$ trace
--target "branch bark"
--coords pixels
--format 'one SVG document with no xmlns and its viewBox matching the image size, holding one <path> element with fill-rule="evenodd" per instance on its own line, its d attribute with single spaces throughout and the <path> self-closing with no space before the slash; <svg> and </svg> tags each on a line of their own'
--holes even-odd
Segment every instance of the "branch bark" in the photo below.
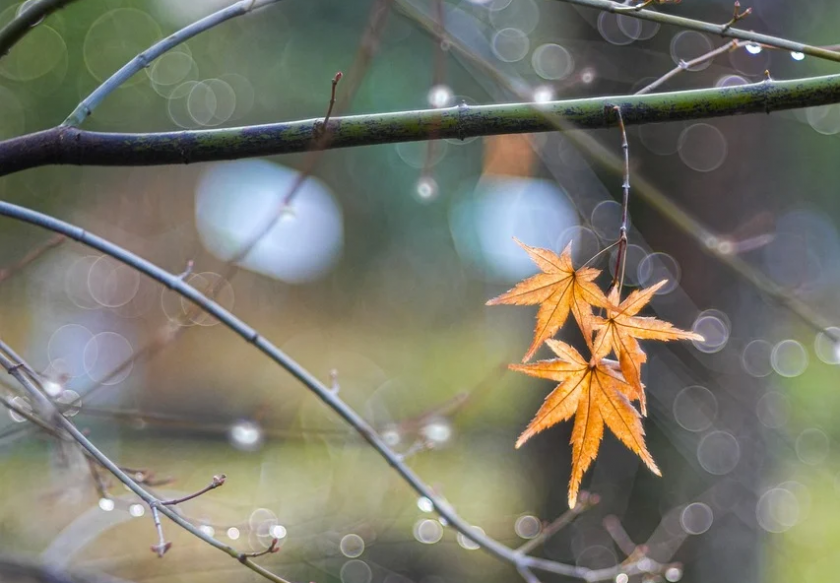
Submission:
<svg viewBox="0 0 840 583">
<path fill-rule="evenodd" d="M 750 85 L 631 96 L 609 96 L 543 103 L 523 103 L 470 106 L 463 104 L 450 108 L 361 115 L 333 118 L 326 124 L 331 140 L 317 147 L 329 149 L 446 138 L 463 139 L 476 136 L 557 131 L 558 119 L 578 129 L 615 128 L 618 119 L 611 108 L 620 106 L 627 125 L 711 118 L 741 114 L 776 111 L 840 103 L 840 75 L 783 81 L 768 80 Z M 72 127 L 58 127 L 0 142 L 0 176 L 31 168 L 54 164 L 117 166 L 141 166 L 203 162 L 303 152 L 312 149 L 313 142 L 324 128 L 321 118 L 245 127 L 172 132 L 127 134 L 91 132 Z"/>
</svg>

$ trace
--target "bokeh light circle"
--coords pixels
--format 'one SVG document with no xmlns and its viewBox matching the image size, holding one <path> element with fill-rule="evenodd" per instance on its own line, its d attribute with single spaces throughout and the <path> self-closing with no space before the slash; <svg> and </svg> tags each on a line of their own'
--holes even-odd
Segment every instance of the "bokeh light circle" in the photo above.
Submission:
<svg viewBox="0 0 840 583">
<path fill-rule="evenodd" d="M 97 80 L 101 82 L 161 38 L 162 34 L 159 24 L 147 13 L 134 8 L 115 8 L 102 15 L 92 23 L 85 36 L 83 47 L 83 58 L 89 72 Z M 135 74 L 132 78 L 123 83 L 122 87 L 128 87 L 137 83 L 143 78 Z"/>
<path fill-rule="evenodd" d="M 710 427 L 717 416 L 718 406 L 717 400 L 713 393 L 704 387 L 696 385 L 687 387 L 681 390 L 674 399 L 673 410 L 674 418 L 680 426 L 689 431 L 696 432 L 704 431 Z"/>
<path fill-rule="evenodd" d="M 720 130 L 714 126 L 707 123 L 696 123 L 689 126 L 682 132 L 678 141 L 678 148 L 679 156 L 686 166 L 698 172 L 711 172 L 720 167 L 726 159 L 728 152 L 728 146 L 726 138 Z"/>
<path fill-rule="evenodd" d="M 560 45 L 552 43 L 546 43 L 538 47 L 533 51 L 531 59 L 532 66 L 535 72 L 543 79 L 554 81 L 565 79 L 574 71 L 574 58 L 568 50 Z"/>
<path fill-rule="evenodd" d="M 686 506 L 681 513 L 680 518 L 680 523 L 683 529 L 687 534 L 694 535 L 699 535 L 704 533 L 711 528 L 714 518 L 711 507 L 704 503 L 700 502 L 695 502 Z"/>
<path fill-rule="evenodd" d="M 701 467 L 709 473 L 715 475 L 725 475 L 732 471 L 737 465 L 740 459 L 740 445 L 738 441 L 732 434 L 725 431 L 713 431 L 704 436 L 698 445 L 697 452 L 697 457 Z"/>
<path fill-rule="evenodd" d="M 530 46 L 530 42 L 528 37 L 523 31 L 516 28 L 505 28 L 496 32 L 493 36 L 491 43 L 491 47 L 494 55 L 500 60 L 506 62 L 516 62 L 522 60 L 528 53 Z"/>
<path fill-rule="evenodd" d="M 84 348 L 83 357 L 86 373 L 96 383 L 109 386 L 118 384 L 129 376 L 133 368 L 133 363 L 131 359 L 133 355 L 133 348 L 130 342 L 123 336 L 114 332 L 103 332 L 94 336 L 89 340 Z"/>
<path fill-rule="evenodd" d="M 786 339 L 776 344 L 771 353 L 771 363 L 774 371 L 778 374 L 785 377 L 795 377 L 800 375 L 807 369 L 808 363 L 808 355 L 803 345 L 798 341 L 791 339 Z"/>
<path fill-rule="evenodd" d="M 761 339 L 757 339 L 749 342 L 744 348 L 742 354 L 742 365 L 745 371 L 752 376 L 758 378 L 762 378 L 767 376 L 773 372 L 771 361 L 771 357 L 773 345 L 766 341 Z"/>
</svg>

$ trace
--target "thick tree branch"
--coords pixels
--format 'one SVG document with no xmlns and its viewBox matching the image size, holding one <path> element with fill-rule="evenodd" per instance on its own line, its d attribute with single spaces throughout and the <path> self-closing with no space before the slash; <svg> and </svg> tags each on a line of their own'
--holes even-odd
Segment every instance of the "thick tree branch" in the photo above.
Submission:
<svg viewBox="0 0 840 583">
<path fill-rule="evenodd" d="M 327 149 L 446 138 L 464 139 L 475 136 L 558 131 L 558 119 L 576 129 L 615 128 L 618 118 L 608 109 L 620 105 L 626 125 L 698 119 L 826 105 L 840 102 L 840 75 L 784 81 L 765 81 L 748 85 L 633 96 L 609 96 L 543 103 L 523 103 L 474 106 L 461 105 L 450 108 L 361 115 L 332 118 L 327 125 L 330 141 L 318 146 Z M 91 132 L 72 127 L 58 127 L 0 142 L 0 176 L 31 168 L 54 164 L 118 166 L 139 166 L 202 162 L 302 152 L 311 149 L 324 123 L 318 119 L 244 127 L 173 132 L 128 134 Z"/>
<path fill-rule="evenodd" d="M 715 24 L 649 10 L 636 10 L 611 0 L 557 0 L 563 2 L 588 7 L 625 16 L 679 27 L 684 29 L 697 31 L 774 47 L 833 61 L 840 62 L 840 52 L 820 47 L 804 44 L 786 39 L 730 27 L 733 21 L 720 24 Z"/>
<path fill-rule="evenodd" d="M 154 60 L 181 43 L 230 19 L 247 14 L 259 8 L 275 3 L 281 0 L 240 0 L 240 1 L 205 17 L 191 24 L 168 36 L 133 58 L 97 88 L 81 102 L 61 125 L 66 126 L 79 126 L 107 96 L 118 88 L 135 74 L 151 64 Z"/>
<path fill-rule="evenodd" d="M 13 46 L 29 32 L 32 28 L 36 26 L 47 16 L 69 4 L 75 0 L 41 0 L 32 4 L 23 11 L 0 30 L 0 57 L 5 56 Z"/>
</svg>

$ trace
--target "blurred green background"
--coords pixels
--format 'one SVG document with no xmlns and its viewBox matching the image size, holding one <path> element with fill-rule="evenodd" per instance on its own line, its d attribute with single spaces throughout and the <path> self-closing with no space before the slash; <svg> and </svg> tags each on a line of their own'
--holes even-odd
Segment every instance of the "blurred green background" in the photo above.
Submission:
<svg viewBox="0 0 840 583">
<path fill-rule="evenodd" d="M 552 385 L 506 372 L 529 344 L 535 309 L 483 305 L 535 269 L 511 237 L 558 252 L 570 241 L 581 264 L 617 236 L 621 177 L 608 173 L 567 135 L 389 145 L 326 152 L 288 211 L 221 289 L 219 300 L 327 383 L 334 372 L 341 397 L 374 424 L 411 466 L 466 518 L 506 544 L 517 546 L 566 509 L 571 423 L 546 431 L 517 452 L 512 445 Z M 584 483 L 602 502 L 546 543 L 544 556 L 590 568 L 608 567 L 626 558 L 602 521 L 616 515 L 635 544 L 648 544 L 653 559 L 685 565 L 669 576 L 689 581 L 830 581 L 840 540 L 837 434 L 837 352 L 831 341 L 802 324 L 706 253 L 708 245 L 736 254 L 832 322 L 840 322 L 836 184 L 840 183 L 833 147 L 840 132 L 839 105 L 797 112 L 630 128 L 632 177 L 643 176 L 718 235 L 701 243 L 633 196 L 629 287 L 673 280 L 653 302 L 653 314 L 706 335 L 705 343 L 648 347 L 649 447 L 664 474 L 656 479 L 610 434 Z M 171 497 L 202 488 L 217 472 L 228 474 L 225 486 L 182 507 L 217 538 L 244 550 L 260 550 L 281 533 L 283 548 L 260 561 L 290 580 L 353 583 L 508 581 L 519 576 L 446 528 L 376 454 L 292 378 L 207 316 L 192 316 L 181 299 L 80 245 L 65 242 L 0 284 L 0 335 L 55 384 L 58 399 L 84 398 L 74 420 L 118 463 L 172 479 L 157 490 Z M 351 68 L 373 6 L 369 1 L 287 0 L 214 28 L 166 54 L 106 99 L 83 126 L 89 130 L 137 132 L 236 126 L 324 116 L 335 71 L 345 72 L 337 94 L 359 86 L 344 114 L 520 100 L 407 18 L 395 4 L 374 40 L 374 56 L 365 71 Z M 195 264 L 187 280 L 202 289 L 217 283 L 228 259 L 272 213 L 311 154 L 160 169 L 45 167 L 0 178 L 2 199 L 54 214 L 118 243 L 176 274 Z M 0 548 L 4 553 L 141 581 L 247 581 L 255 575 L 167 523 L 166 534 L 176 544 L 162 561 L 148 551 L 156 536 L 148 512 L 117 484 L 103 501 L 84 462 L 4 411 L 0 423 Z M 634 92 L 676 65 L 724 43 L 721 39 L 542 0 L 410 0 L 412 6 L 493 66 L 510 84 L 537 100 Z M 217 0 L 80 0 L 47 18 L 0 62 L 0 138 L 53 127 L 109 75 L 150 44 L 228 3 Z M 745 83 L 836 72 L 834 66 L 785 52 L 746 46 L 667 82 L 661 91 Z M 744 27 L 818 44 L 831 42 L 839 8 L 827 1 L 756 0 Z M 3 219 L 0 228 L 0 266 L 12 266 L 51 234 Z M 731 3 L 685 1 L 657 9 L 716 23 L 731 18 Z M 588 134 L 618 155 L 619 134 L 600 130 Z M 107 374 L 127 357 L 155 353 L 111 380 Z M 0 1 L 0 27 L 16 15 L 22 4 Z M 567 328 L 559 337 L 580 346 L 582 340 Z M 607 254 L 595 266 L 610 270 Z"/>
</svg>

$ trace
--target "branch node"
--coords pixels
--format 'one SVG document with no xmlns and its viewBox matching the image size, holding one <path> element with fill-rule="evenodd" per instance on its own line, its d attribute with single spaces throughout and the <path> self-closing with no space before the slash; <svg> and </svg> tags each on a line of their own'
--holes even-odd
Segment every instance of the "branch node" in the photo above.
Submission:
<svg viewBox="0 0 840 583">
<path fill-rule="evenodd" d="M 730 21 L 722 25 L 720 33 L 722 35 L 737 22 L 742 19 L 748 16 L 752 13 L 752 7 L 748 8 L 741 13 L 740 6 L 741 8 L 740 2 L 737 0 L 734 2 L 733 15 Z"/>
<path fill-rule="evenodd" d="M 464 141 L 465 138 L 462 124 L 463 116 L 464 111 L 468 108 L 466 101 L 462 99 L 458 104 L 457 133 L 457 137 L 459 141 Z"/>
<path fill-rule="evenodd" d="M 177 278 L 183 280 L 193 273 L 194 265 L 194 260 L 190 259 L 187 263 L 185 270 L 177 276 Z"/>
</svg>

